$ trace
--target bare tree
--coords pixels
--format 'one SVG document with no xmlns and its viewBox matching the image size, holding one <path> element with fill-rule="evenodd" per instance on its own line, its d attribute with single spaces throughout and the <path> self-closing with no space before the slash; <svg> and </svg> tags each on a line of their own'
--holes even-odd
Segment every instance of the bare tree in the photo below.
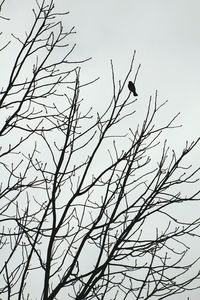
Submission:
<svg viewBox="0 0 200 300">
<path fill-rule="evenodd" d="M 185 146 L 179 155 L 169 148 L 166 139 L 160 147 L 163 132 L 176 128 L 175 121 L 177 115 L 168 122 L 160 125 L 157 120 L 160 110 L 165 107 L 165 103 L 158 104 L 157 94 L 149 100 L 144 118 L 138 125 L 134 123 L 138 98 L 133 97 L 127 86 L 134 69 L 134 54 L 126 75 L 117 83 L 112 61 L 111 65 L 113 96 L 103 114 L 93 114 L 91 109 L 87 110 L 81 95 L 83 88 L 88 88 L 90 83 L 81 83 L 80 78 L 82 61 L 70 61 L 75 45 L 70 48 L 68 40 L 74 32 L 74 27 L 67 31 L 63 29 L 62 17 L 66 17 L 67 13 L 56 13 L 53 1 L 36 1 L 37 6 L 34 12 L 34 22 L 25 39 L 13 35 L 13 39 L 21 45 L 16 55 L 6 86 L 1 88 L 0 111 L 1 115 L 0 134 L 1 138 L 0 159 L 1 180 L 0 191 L 0 220 L 1 224 L 0 239 L 1 260 L 0 265 L 0 293 L 3 299 L 77 299 L 162 299 L 198 288 L 199 282 L 198 260 L 189 261 L 189 248 L 186 241 L 199 235 L 200 219 L 188 216 L 188 220 L 182 220 L 176 209 L 188 203 L 199 200 L 199 189 L 196 183 L 199 169 L 187 165 L 187 156 L 197 144 L 199 139 Z M 1 53 L 12 47 L 12 43 L 6 42 L 1 49 Z M 135 83 L 140 65 L 135 72 Z"/>
</svg>

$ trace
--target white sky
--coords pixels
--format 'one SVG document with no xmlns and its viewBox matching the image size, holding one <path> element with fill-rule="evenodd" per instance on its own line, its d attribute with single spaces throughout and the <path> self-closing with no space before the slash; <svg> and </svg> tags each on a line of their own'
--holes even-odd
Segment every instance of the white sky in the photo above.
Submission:
<svg viewBox="0 0 200 300">
<path fill-rule="evenodd" d="M 66 26 L 75 26 L 77 33 L 74 39 L 77 44 L 77 49 L 74 55 L 78 59 L 92 56 L 93 60 L 86 65 L 85 69 L 89 78 L 101 77 L 100 81 L 96 84 L 94 94 L 98 89 L 110 90 L 110 58 L 114 60 L 117 75 L 122 78 L 127 70 L 133 50 L 137 51 L 135 68 L 140 62 L 142 66 L 137 82 L 137 87 L 141 100 L 145 104 L 149 97 L 158 89 L 161 100 L 169 99 L 168 117 L 179 111 L 181 112 L 180 122 L 185 126 L 179 133 L 183 140 L 196 138 L 200 131 L 199 117 L 200 103 L 200 0 L 194 0 L 118 0 L 55 0 L 58 9 L 70 11 L 70 14 L 66 16 Z M 18 1 L 7 0 L 4 10 L 9 12 L 8 17 L 15 18 L 15 23 L 10 27 L 24 31 L 26 24 L 30 24 L 31 11 L 33 0 L 26 1 L 22 0 Z M 98 107 L 98 99 L 94 100 L 92 96 L 92 101 L 96 101 Z"/>
<path fill-rule="evenodd" d="M 184 126 L 184 135 L 188 138 L 198 136 L 200 127 L 199 122 L 200 100 L 200 0 L 128 0 L 124 1 L 116 0 L 95 0 L 75 1 L 63 1 L 64 5 L 71 13 L 67 21 L 76 26 L 78 32 L 76 37 L 80 53 L 84 55 L 93 57 L 93 64 L 91 63 L 92 72 L 101 75 L 103 81 L 106 76 L 108 71 L 110 57 L 114 60 L 117 69 L 122 71 L 122 77 L 129 63 L 134 48 L 137 52 L 137 58 L 136 62 L 142 64 L 142 68 L 137 83 L 142 102 L 146 100 L 157 88 L 161 99 L 169 99 L 169 111 L 174 112 L 180 111 L 182 115 L 180 119 Z"/>
<path fill-rule="evenodd" d="M 76 26 L 77 34 L 74 38 L 77 44 L 77 59 L 93 56 L 93 60 L 89 62 L 85 68 L 85 76 L 90 79 L 100 76 L 100 81 L 95 84 L 88 95 L 89 101 L 95 101 L 94 106 L 100 107 L 102 99 L 106 100 L 106 93 L 111 89 L 110 58 L 114 60 L 117 76 L 122 79 L 128 69 L 133 50 L 137 50 L 135 69 L 140 62 L 142 66 L 137 81 L 137 87 L 139 95 L 139 101 L 146 104 L 150 95 L 157 89 L 162 100 L 169 100 L 168 106 L 166 110 L 166 119 L 180 111 L 181 115 L 180 120 L 184 127 L 178 130 L 178 140 L 177 133 L 173 134 L 174 146 L 184 145 L 186 139 L 192 140 L 200 134 L 200 124 L 199 120 L 200 106 L 200 0 L 55 0 L 56 4 L 62 11 L 69 10 L 71 15 L 66 16 L 66 26 Z M 7 23 L 13 31 L 15 25 L 16 31 L 25 30 L 25 26 L 29 23 L 33 0 L 21 0 L 17 1 L 7 0 L 4 15 L 18 19 L 17 23 Z M 194 154 L 193 163 L 199 164 L 199 149 Z M 182 296 L 175 298 L 183 300 Z"/>
</svg>

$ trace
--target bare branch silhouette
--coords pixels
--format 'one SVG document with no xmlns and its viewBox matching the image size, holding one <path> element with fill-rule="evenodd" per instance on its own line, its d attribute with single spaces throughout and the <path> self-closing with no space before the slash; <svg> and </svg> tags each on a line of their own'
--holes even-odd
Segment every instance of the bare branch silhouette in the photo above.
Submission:
<svg viewBox="0 0 200 300">
<path fill-rule="evenodd" d="M 1 115 L 0 132 L 1 141 L 0 156 L 1 181 L 0 186 L 0 249 L 1 253 L 0 270 L 0 295 L 5 299 L 41 299 L 45 300 L 58 299 L 124 299 L 162 299 L 199 288 L 199 270 L 195 271 L 199 264 L 198 258 L 188 259 L 189 250 L 188 241 L 199 237 L 200 218 L 182 218 L 178 211 L 184 204 L 199 203 L 199 168 L 188 165 L 188 158 L 199 141 L 188 142 L 179 154 L 169 148 L 166 140 L 162 143 L 162 135 L 177 127 L 176 122 L 178 114 L 168 121 L 158 122 L 160 111 L 165 108 L 166 102 L 159 101 L 157 91 L 147 104 L 145 116 L 137 124 L 135 117 L 137 113 L 137 99 L 132 97 L 127 88 L 128 81 L 133 75 L 137 76 L 140 66 L 135 66 L 135 51 L 127 72 L 119 81 L 115 78 L 114 65 L 111 60 L 112 86 L 113 95 L 104 112 L 95 114 L 91 108 L 87 109 L 82 94 L 83 88 L 89 89 L 97 79 L 81 83 L 82 64 L 88 59 L 70 60 L 76 45 L 70 46 L 70 37 L 75 33 L 74 26 L 65 32 L 61 18 L 66 18 L 68 13 L 55 13 L 54 1 L 37 1 L 34 11 L 34 23 L 24 39 L 13 34 L 13 38 L 20 46 L 6 84 L 0 91 L 0 111 Z M 136 97 L 135 80 L 128 87 Z"/>
</svg>

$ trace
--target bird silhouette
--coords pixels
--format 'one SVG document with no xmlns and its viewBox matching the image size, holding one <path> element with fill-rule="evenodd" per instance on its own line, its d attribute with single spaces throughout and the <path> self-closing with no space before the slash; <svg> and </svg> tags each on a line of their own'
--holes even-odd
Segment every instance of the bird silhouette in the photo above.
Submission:
<svg viewBox="0 0 200 300">
<path fill-rule="evenodd" d="M 131 81 L 129 81 L 128 86 L 129 89 L 132 93 L 133 91 L 133 94 L 135 97 L 138 96 L 137 92 L 136 91 L 135 84 Z"/>
</svg>

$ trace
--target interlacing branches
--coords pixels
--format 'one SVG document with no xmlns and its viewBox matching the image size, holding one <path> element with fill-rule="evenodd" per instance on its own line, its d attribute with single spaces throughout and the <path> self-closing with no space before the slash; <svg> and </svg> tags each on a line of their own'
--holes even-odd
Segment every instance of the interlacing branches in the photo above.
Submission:
<svg viewBox="0 0 200 300">
<path fill-rule="evenodd" d="M 0 272 L 0 293 L 4 299 L 41 299 L 45 300 L 58 299 L 124 299 L 164 299 L 199 287 L 198 256 L 191 259 L 188 241 L 199 237 L 200 219 L 188 215 L 187 219 L 182 217 L 178 209 L 194 202 L 199 205 L 199 188 L 197 183 L 199 176 L 199 168 L 188 165 L 188 157 L 199 141 L 187 142 L 183 150 L 178 154 L 167 145 L 167 140 L 163 141 L 163 135 L 177 127 L 176 122 L 178 114 L 169 121 L 158 121 L 160 112 L 165 108 L 166 102 L 161 103 L 156 92 L 146 105 L 146 113 L 137 120 L 137 105 L 145 105 L 145 100 L 134 96 L 127 88 L 128 82 L 134 72 L 135 76 L 133 81 L 136 85 L 140 65 L 135 69 L 135 51 L 124 79 L 116 80 L 113 62 L 111 60 L 112 87 L 113 95 L 103 113 L 95 114 L 91 107 L 87 109 L 85 104 L 87 100 L 82 98 L 82 89 L 89 89 L 91 82 L 81 83 L 81 64 L 88 60 L 74 61 L 69 60 L 76 45 L 70 46 L 69 39 L 75 33 L 74 28 L 64 31 L 62 17 L 66 18 L 67 13 L 55 13 L 54 1 L 36 1 L 33 26 L 24 39 L 13 34 L 13 38 L 20 46 L 6 85 L 0 89 L 0 106 L 1 120 L 0 135 L 1 139 L 0 156 L 1 181 L 0 190 L 0 249 L 1 253 Z M 12 41 L 6 47 L 12 47 Z"/>
</svg>

